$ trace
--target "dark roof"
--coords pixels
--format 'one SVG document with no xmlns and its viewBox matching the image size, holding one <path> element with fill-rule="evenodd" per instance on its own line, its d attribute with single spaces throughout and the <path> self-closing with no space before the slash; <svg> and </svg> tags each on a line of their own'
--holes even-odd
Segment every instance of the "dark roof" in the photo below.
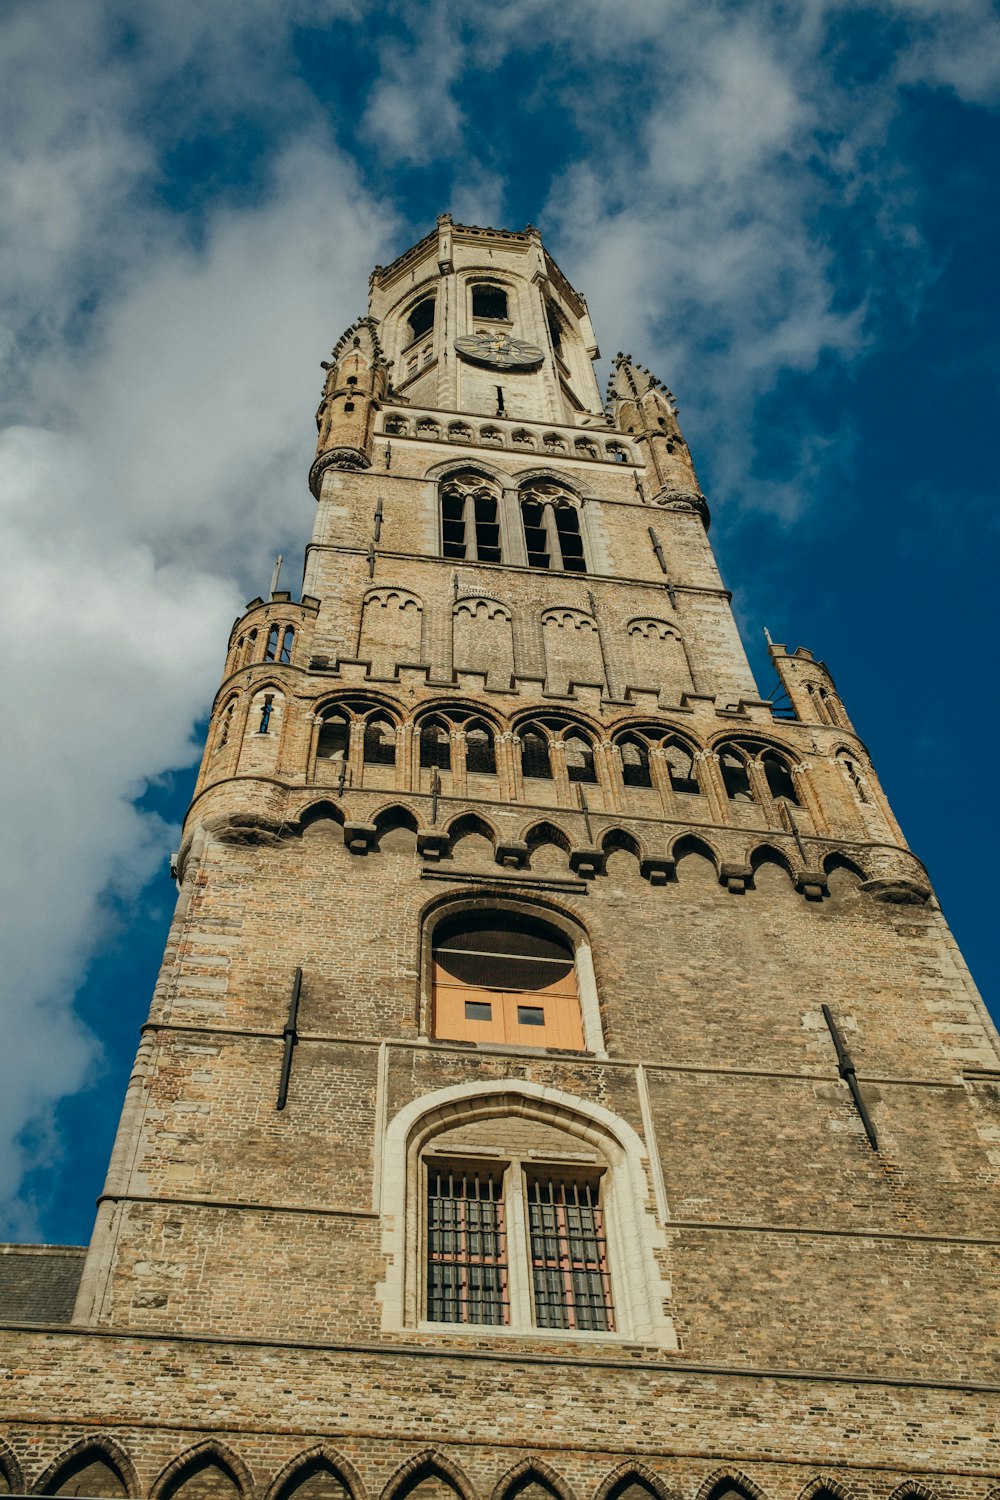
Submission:
<svg viewBox="0 0 1000 1500">
<path fill-rule="evenodd" d="M 71 1318 L 86 1253 L 85 1247 L 66 1246 L 3 1244 L 0 1248 L 0 1322 L 68 1323 Z"/>
</svg>

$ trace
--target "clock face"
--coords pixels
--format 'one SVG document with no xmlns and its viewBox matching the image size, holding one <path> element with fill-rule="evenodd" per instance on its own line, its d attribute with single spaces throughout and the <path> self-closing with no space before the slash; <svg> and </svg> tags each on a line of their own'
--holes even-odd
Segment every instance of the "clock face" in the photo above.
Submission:
<svg viewBox="0 0 1000 1500">
<path fill-rule="evenodd" d="M 504 332 L 488 333 L 483 332 L 456 339 L 454 346 L 457 352 L 468 361 L 500 369 L 530 369 L 541 363 L 545 354 L 541 348 L 511 337 Z"/>
</svg>

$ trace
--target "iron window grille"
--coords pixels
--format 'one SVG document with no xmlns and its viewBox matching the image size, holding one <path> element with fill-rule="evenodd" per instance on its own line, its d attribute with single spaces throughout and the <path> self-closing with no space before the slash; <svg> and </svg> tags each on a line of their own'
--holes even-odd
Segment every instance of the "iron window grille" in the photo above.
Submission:
<svg viewBox="0 0 1000 1500">
<path fill-rule="evenodd" d="M 614 1318 L 603 1215 L 596 1181 L 562 1182 L 535 1177 L 527 1182 L 529 1232 L 535 1318 L 537 1327 L 594 1331 L 614 1331 Z"/>
<path fill-rule="evenodd" d="M 427 1218 L 427 1311 L 430 1322 L 502 1325 L 509 1322 L 507 1247 L 502 1175 L 432 1166 L 428 1175 Z"/>
</svg>

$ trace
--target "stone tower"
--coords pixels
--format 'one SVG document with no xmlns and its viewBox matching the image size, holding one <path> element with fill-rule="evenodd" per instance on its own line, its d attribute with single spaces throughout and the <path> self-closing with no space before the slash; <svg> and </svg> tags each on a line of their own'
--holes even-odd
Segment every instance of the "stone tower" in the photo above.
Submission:
<svg viewBox="0 0 1000 1500">
<path fill-rule="evenodd" d="M 457 226 L 449 219 L 371 280 L 368 313 L 340 338 L 326 367 L 311 485 L 318 506 L 300 594 L 255 599 L 234 626 L 177 865 L 180 898 L 71 1318 L 40 1299 L 2 1328 L 7 1489 L 175 1500 L 866 1500 L 988 1500 L 999 1472 L 996 1179 L 1000 1170 L 1000 1051 L 917 857 L 909 851 L 830 674 L 807 650 L 771 646 L 782 707 L 756 687 L 708 541 L 708 512 L 668 389 L 629 356 L 618 356 L 602 403 L 588 311 L 537 235 Z"/>
</svg>

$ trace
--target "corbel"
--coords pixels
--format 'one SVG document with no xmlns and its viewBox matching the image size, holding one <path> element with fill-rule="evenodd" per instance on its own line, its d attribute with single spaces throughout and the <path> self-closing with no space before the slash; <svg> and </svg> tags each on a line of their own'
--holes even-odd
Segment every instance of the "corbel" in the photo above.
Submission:
<svg viewBox="0 0 1000 1500">
<path fill-rule="evenodd" d="M 583 878 L 591 878 L 598 874 L 603 872 L 606 858 L 604 851 L 594 846 L 584 846 L 571 850 L 569 857 L 569 867 Z"/>
<path fill-rule="evenodd" d="M 731 894 L 743 894 L 751 883 L 753 874 L 752 867 L 748 864 L 741 864 L 733 862 L 724 862 L 720 865 L 719 880 Z"/>
<path fill-rule="evenodd" d="M 496 863 L 505 868 L 516 869 L 524 868 L 527 864 L 528 848 L 526 842 L 516 840 L 498 841 L 495 852 Z"/>
<path fill-rule="evenodd" d="M 641 876 L 649 881 L 651 885 L 657 886 L 665 884 L 674 877 L 675 867 L 675 862 L 672 857 L 665 855 L 660 856 L 654 855 L 640 860 L 639 868 Z"/>
<path fill-rule="evenodd" d="M 364 854 L 374 847 L 378 833 L 378 829 L 374 824 L 346 821 L 343 826 L 344 842 L 349 851 L 354 854 Z"/>
<path fill-rule="evenodd" d="M 794 880 L 796 889 L 809 901 L 820 901 L 829 894 L 827 877 L 824 871 L 817 869 L 801 868 L 795 872 Z"/>
<path fill-rule="evenodd" d="M 436 861 L 440 859 L 450 843 L 448 834 L 442 829 L 431 828 L 417 833 L 416 845 L 418 853 L 427 859 Z"/>
</svg>

